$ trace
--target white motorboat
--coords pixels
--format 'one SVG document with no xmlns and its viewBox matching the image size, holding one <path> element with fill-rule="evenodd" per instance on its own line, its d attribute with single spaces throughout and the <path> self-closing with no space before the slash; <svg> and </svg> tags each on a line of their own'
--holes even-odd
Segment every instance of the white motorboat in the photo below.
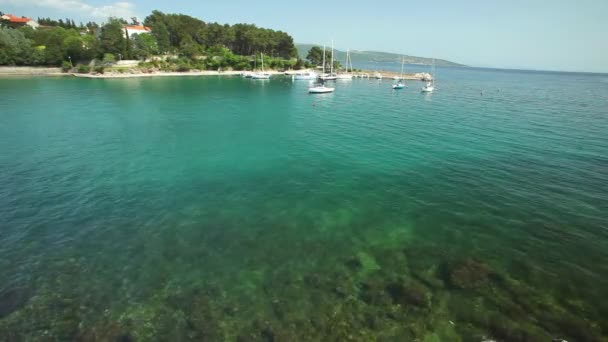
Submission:
<svg viewBox="0 0 608 342">
<path fill-rule="evenodd" d="M 398 82 L 392 86 L 392 89 L 403 89 L 405 88 L 405 84 L 402 82 L 400 81 Z"/>
<path fill-rule="evenodd" d="M 335 88 L 331 87 L 326 87 L 323 83 L 322 85 L 318 85 L 310 88 L 308 92 L 312 94 L 317 94 L 330 93 L 334 92 Z"/>
</svg>

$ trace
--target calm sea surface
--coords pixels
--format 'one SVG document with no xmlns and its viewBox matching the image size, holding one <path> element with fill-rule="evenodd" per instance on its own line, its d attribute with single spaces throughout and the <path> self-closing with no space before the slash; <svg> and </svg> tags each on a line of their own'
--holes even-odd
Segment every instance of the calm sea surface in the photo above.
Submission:
<svg viewBox="0 0 608 342">
<path fill-rule="evenodd" d="M 420 82 L 410 82 L 404 91 L 391 91 L 391 81 L 357 80 L 337 83 L 333 95 L 307 95 L 308 82 L 284 78 L 262 81 L 223 77 L 93 80 L 69 78 L 0 78 L 0 340 L 274 341 L 331 340 L 434 341 L 480 341 L 486 338 L 514 341 L 543 341 L 561 337 L 572 341 L 608 341 L 608 75 L 549 73 L 439 68 L 435 94 L 420 94 Z"/>
</svg>

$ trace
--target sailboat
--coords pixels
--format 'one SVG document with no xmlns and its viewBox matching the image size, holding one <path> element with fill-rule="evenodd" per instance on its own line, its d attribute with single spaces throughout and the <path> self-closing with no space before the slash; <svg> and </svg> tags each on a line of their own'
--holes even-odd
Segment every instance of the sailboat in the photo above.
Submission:
<svg viewBox="0 0 608 342">
<path fill-rule="evenodd" d="M 353 75 L 352 74 L 348 72 L 349 68 L 349 61 L 351 65 L 351 73 L 352 71 L 352 61 L 350 55 L 349 49 L 347 49 L 345 65 L 345 73 L 341 74 L 338 74 L 337 77 L 338 80 L 351 80 L 353 79 Z"/>
<path fill-rule="evenodd" d="M 403 81 L 403 76 L 404 62 L 404 58 L 402 57 L 401 69 L 401 73 L 398 79 L 397 78 L 397 83 L 392 86 L 392 89 L 401 89 L 405 88 L 405 85 Z"/>
<path fill-rule="evenodd" d="M 382 80 L 383 78 L 383 76 L 379 71 L 378 65 L 376 64 L 376 71 L 373 75 L 373 79 L 374 78 L 378 80 Z M 377 61 L 375 62 L 377 63 Z"/>
<path fill-rule="evenodd" d="M 429 93 L 434 91 L 435 70 L 435 60 L 433 57 L 432 65 L 431 78 L 421 90 L 422 92 Z"/>
<path fill-rule="evenodd" d="M 325 73 L 325 67 L 326 57 L 325 50 L 326 52 L 325 45 L 324 44 L 323 51 L 323 74 L 319 76 L 319 83 L 309 88 L 308 92 L 312 94 L 318 94 L 329 93 L 334 92 L 335 88 L 325 86 L 323 77 L 327 76 Z"/>
<path fill-rule="evenodd" d="M 334 55 L 334 43 L 332 39 L 331 59 L 330 68 L 330 72 L 329 74 L 325 74 L 325 70 L 324 69 L 324 74 L 319 78 L 324 81 L 331 80 L 336 80 L 337 76 L 333 73 Z M 325 57 L 324 59 L 324 63 L 323 65 L 325 69 Z M 324 58 L 325 56 L 325 47 L 324 49 Z"/>
<path fill-rule="evenodd" d="M 257 72 L 251 75 L 252 80 L 253 79 L 260 80 L 265 80 L 270 79 L 270 73 L 264 72 L 264 62 L 263 53 L 261 53 L 261 66 L 262 70 L 261 72 Z"/>
<path fill-rule="evenodd" d="M 323 80 L 320 80 L 322 81 L 318 84 L 310 88 L 309 88 L 308 92 L 312 94 L 318 94 L 329 93 L 334 92 L 335 88 L 331 87 L 326 87 Z"/>
</svg>

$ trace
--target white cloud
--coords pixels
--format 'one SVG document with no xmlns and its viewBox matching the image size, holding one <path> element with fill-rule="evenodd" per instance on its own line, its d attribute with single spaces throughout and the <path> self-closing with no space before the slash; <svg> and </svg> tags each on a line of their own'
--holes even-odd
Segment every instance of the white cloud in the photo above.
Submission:
<svg viewBox="0 0 608 342">
<path fill-rule="evenodd" d="M 21 7 L 39 7 L 51 9 L 64 12 L 64 13 L 77 14 L 83 17 L 87 17 L 104 19 L 110 17 L 121 17 L 127 19 L 136 15 L 135 6 L 132 2 L 117 2 L 100 6 L 94 6 L 89 4 L 82 0 L 0 0 L 0 5 L 4 4 Z"/>
</svg>

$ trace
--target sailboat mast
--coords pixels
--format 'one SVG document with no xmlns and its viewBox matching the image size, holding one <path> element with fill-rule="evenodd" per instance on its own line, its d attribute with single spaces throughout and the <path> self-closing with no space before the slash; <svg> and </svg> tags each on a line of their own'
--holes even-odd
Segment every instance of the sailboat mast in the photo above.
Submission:
<svg viewBox="0 0 608 342">
<path fill-rule="evenodd" d="M 331 74 L 333 74 L 333 66 L 334 62 L 333 64 L 334 58 L 334 41 L 332 40 L 331 56 L 330 73 Z"/>
<path fill-rule="evenodd" d="M 404 63 L 404 59 L 402 55 L 401 75 L 401 79 L 403 79 Z"/>
<path fill-rule="evenodd" d="M 324 44 L 323 49 L 323 74 L 325 74 L 325 70 L 326 58 L 326 47 Z"/>
<path fill-rule="evenodd" d="M 349 49 L 347 49 L 346 59 L 345 64 L 345 69 L 346 73 L 348 73 L 348 69 L 349 53 Z"/>
<path fill-rule="evenodd" d="M 434 87 L 435 79 L 435 73 L 436 75 L 435 66 L 435 58 L 433 58 L 432 63 L 432 83 Z"/>
</svg>

